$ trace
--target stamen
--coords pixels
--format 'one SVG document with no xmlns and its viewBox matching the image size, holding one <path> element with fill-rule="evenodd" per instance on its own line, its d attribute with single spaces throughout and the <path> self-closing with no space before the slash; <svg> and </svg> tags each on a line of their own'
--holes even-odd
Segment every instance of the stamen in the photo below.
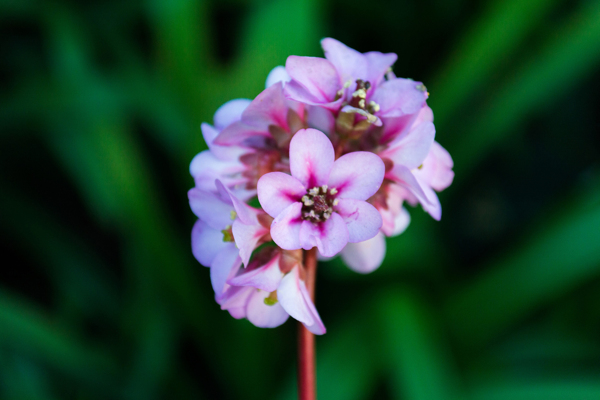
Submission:
<svg viewBox="0 0 600 400">
<path fill-rule="evenodd" d="M 332 204 L 334 205 L 332 206 L 337 206 L 339 203 L 339 199 L 334 199 Z"/>
<path fill-rule="evenodd" d="M 230 212 L 230 219 L 232 220 L 236 220 L 234 219 L 238 216 L 237 215 L 236 211 L 232 210 Z"/>
<path fill-rule="evenodd" d="M 315 187 L 311 189 L 310 188 L 309 193 L 310 195 L 315 196 L 319 194 L 319 188 L 317 187 Z"/>
<path fill-rule="evenodd" d="M 371 100 L 369 103 L 370 108 L 374 111 L 372 112 L 376 112 L 380 111 L 380 105 L 379 105 L 375 102 Z"/>
<path fill-rule="evenodd" d="M 365 99 L 361 99 L 359 102 L 359 107 L 364 109 L 365 107 Z"/>
<path fill-rule="evenodd" d="M 276 304 L 278 302 L 277 291 L 274 291 L 270 293 L 269 296 L 264 299 L 264 304 L 268 306 L 272 306 Z"/>
<path fill-rule="evenodd" d="M 314 204 L 315 203 L 311 200 L 307 199 L 303 202 L 305 206 L 310 206 Z"/>
<path fill-rule="evenodd" d="M 324 214 L 323 212 L 323 217 L 326 221 L 327 220 L 330 218 L 331 214 L 329 212 L 325 212 Z"/>
<path fill-rule="evenodd" d="M 358 97 L 363 99 L 366 98 L 366 90 L 361 88 L 355 91 L 352 96 L 354 97 Z"/>
<path fill-rule="evenodd" d="M 352 80 L 349 80 L 345 82 L 343 86 L 345 88 L 349 88 L 352 84 Z"/>
<path fill-rule="evenodd" d="M 328 185 L 322 185 L 321 188 L 323 193 L 325 194 L 327 193 Z"/>
<path fill-rule="evenodd" d="M 334 195 L 338 193 L 338 190 L 335 188 L 331 188 L 330 191 L 331 195 Z"/>
</svg>

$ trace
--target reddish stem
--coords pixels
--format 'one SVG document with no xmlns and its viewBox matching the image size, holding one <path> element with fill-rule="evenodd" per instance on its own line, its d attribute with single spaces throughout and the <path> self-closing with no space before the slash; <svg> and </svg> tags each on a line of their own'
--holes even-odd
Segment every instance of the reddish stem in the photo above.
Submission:
<svg viewBox="0 0 600 400">
<path fill-rule="evenodd" d="M 315 338 L 313 334 L 305 328 L 301 322 L 298 322 L 298 400 L 316 400 L 316 384 L 315 351 Z M 317 248 L 312 249 L 304 252 L 304 264 L 306 273 L 305 278 L 305 285 L 314 303 L 314 297 L 317 262 Z"/>
</svg>

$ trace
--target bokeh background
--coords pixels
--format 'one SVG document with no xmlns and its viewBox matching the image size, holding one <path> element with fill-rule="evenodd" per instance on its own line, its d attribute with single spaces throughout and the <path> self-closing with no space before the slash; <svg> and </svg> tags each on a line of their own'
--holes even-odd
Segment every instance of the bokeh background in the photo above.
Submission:
<svg viewBox="0 0 600 400">
<path fill-rule="evenodd" d="M 197 264 L 190 251 L 190 231 L 194 221 L 185 193 L 194 184 L 187 170 L 193 155 L 206 148 L 199 129 L 227 99 L 255 97 L 263 88 L 268 71 L 291 55 L 322 56 L 318 40 L 329 35 L 361 51 L 397 52 L 396 75 L 422 81 L 428 86 L 439 141 L 455 159 L 456 182 L 441 195 L 444 216 L 436 223 L 420 209 L 411 209 L 412 223 L 404 234 L 388 241 L 388 256 L 379 270 L 365 277 L 351 272 L 337 260 L 319 265 L 316 303 L 329 332 L 317 340 L 319 399 L 486 400 L 585 400 L 600 398 L 600 1 L 585 0 L 254 0 L 194 1 L 190 0 L 74 1 L 1 0 L 0 5 L 0 399 L 295 399 L 295 323 L 291 320 L 281 327 L 267 331 L 233 319 L 215 304 L 207 269 Z"/>
</svg>

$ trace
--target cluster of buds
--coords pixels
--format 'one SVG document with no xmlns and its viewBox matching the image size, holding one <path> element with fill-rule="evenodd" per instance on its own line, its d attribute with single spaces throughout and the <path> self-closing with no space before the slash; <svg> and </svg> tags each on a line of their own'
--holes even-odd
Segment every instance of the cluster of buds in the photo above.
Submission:
<svg viewBox="0 0 600 400">
<path fill-rule="evenodd" d="M 265 90 L 253 100 L 237 99 L 220 106 L 214 117 L 214 125 L 202 124 L 202 132 L 209 149 L 197 155 L 189 166 L 196 185 L 189 193 L 191 209 L 199 218 L 192 232 L 193 253 L 201 264 L 209 267 L 216 301 L 235 318 L 246 318 L 258 327 L 276 327 L 292 316 L 314 333 L 323 335 L 325 328 L 306 288 L 302 251 L 316 247 L 321 257 L 332 257 L 339 254 L 350 268 L 360 273 L 369 273 L 381 264 L 385 255 L 385 238 L 403 233 L 411 220 L 403 204 L 420 205 L 436 220 L 441 219 L 441 207 L 436 193 L 448 187 L 453 179 L 451 156 L 434 139 L 433 113 L 426 103 L 429 94 L 423 83 L 396 77 L 390 68 L 398 56 L 376 52 L 360 53 L 331 38 L 321 41 L 326 58 L 290 56 L 285 67 L 277 67 L 268 75 Z M 257 198 L 260 208 L 249 206 Z"/>
</svg>

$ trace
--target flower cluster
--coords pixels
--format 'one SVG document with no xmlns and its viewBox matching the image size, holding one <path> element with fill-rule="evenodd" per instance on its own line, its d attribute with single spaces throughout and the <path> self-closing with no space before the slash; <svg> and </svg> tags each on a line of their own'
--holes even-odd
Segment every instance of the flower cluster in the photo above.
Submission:
<svg viewBox="0 0 600 400">
<path fill-rule="evenodd" d="M 302 251 L 316 247 L 321 257 L 332 257 L 339 253 L 350 268 L 361 273 L 371 272 L 381 264 L 385 255 L 385 237 L 402 234 L 411 220 L 403 204 L 420 205 L 436 220 L 441 219 L 441 208 L 436 192 L 447 188 L 453 180 L 453 162 L 447 151 L 434 141 L 433 113 L 426 103 L 429 94 L 422 83 L 396 77 L 390 68 L 398 56 L 376 52 L 360 53 L 331 38 L 321 41 L 326 58 L 289 56 L 285 67 L 277 67 L 267 76 L 266 89 L 253 100 L 237 99 L 220 106 L 214 117 L 214 125 L 202 124 L 202 132 L 209 149 L 198 154 L 191 163 L 190 170 L 196 185 L 189 192 L 190 206 L 198 218 L 192 232 L 192 250 L 199 262 L 209 268 L 217 303 L 235 318 L 246 318 L 258 327 L 276 327 L 292 316 L 316 334 L 325 334 L 325 328 L 306 288 Z"/>
</svg>

